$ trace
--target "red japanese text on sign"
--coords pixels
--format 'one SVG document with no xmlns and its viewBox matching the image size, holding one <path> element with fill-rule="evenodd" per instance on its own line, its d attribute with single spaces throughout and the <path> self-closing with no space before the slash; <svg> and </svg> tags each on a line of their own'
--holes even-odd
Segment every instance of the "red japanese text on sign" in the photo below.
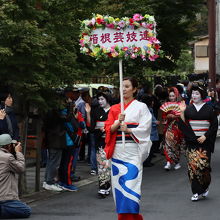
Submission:
<svg viewBox="0 0 220 220">
<path fill-rule="evenodd" d="M 101 48 L 102 46 L 108 48 L 112 47 L 116 45 L 120 47 L 132 46 L 143 47 L 147 45 L 150 40 L 150 36 L 154 35 L 151 30 L 144 28 L 133 29 L 129 28 L 122 30 L 116 30 L 109 28 L 105 28 L 107 29 L 95 29 L 90 36 L 90 40 L 91 44 L 99 44 Z"/>
<path fill-rule="evenodd" d="M 148 31 L 140 31 L 140 41 L 144 40 L 148 40 Z"/>
<path fill-rule="evenodd" d="M 120 32 L 116 32 L 115 34 L 114 32 L 114 39 L 113 37 L 114 43 L 120 42 L 124 42 L 124 36 L 123 38 L 124 33 Z"/>
<path fill-rule="evenodd" d="M 103 43 L 104 43 L 108 42 L 111 43 L 110 37 L 110 33 L 104 33 L 106 34 L 103 33 L 100 38 L 102 38 L 99 40 Z"/>
<path fill-rule="evenodd" d="M 92 41 L 93 44 L 98 44 L 98 34 L 93 34 L 92 36 L 91 34 L 90 41 Z"/>
<path fill-rule="evenodd" d="M 136 36 L 137 38 L 137 32 L 136 34 L 134 31 L 130 33 L 129 31 L 126 36 L 127 36 L 127 42 L 132 42 L 137 41 Z"/>
</svg>

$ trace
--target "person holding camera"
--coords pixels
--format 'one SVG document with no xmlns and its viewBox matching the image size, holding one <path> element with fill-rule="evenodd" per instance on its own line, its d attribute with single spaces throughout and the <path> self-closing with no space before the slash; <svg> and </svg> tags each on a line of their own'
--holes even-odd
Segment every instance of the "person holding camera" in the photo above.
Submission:
<svg viewBox="0 0 220 220">
<path fill-rule="evenodd" d="M 9 134 L 2 134 L 0 137 L 0 219 L 5 218 L 3 219 L 10 218 L 28 218 L 31 213 L 31 208 L 19 200 L 18 191 L 18 174 L 24 172 L 25 166 L 25 161 L 24 156 L 22 153 L 22 148 L 20 142 L 13 141 Z"/>
</svg>

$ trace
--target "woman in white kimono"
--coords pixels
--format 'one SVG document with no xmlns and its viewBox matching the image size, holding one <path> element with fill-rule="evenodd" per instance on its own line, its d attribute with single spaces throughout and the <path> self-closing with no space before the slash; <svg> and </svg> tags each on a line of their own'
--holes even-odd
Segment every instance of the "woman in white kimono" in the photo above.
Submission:
<svg viewBox="0 0 220 220">
<path fill-rule="evenodd" d="M 110 110 L 107 121 L 105 122 L 106 140 L 105 152 L 108 160 L 111 158 L 112 164 L 112 189 L 118 215 L 118 220 L 142 220 L 143 218 L 139 213 L 139 205 L 141 194 L 141 187 L 143 166 L 143 162 L 147 157 L 150 151 L 151 145 L 150 137 L 152 116 L 146 105 L 134 99 L 134 96 L 137 91 L 137 82 L 132 78 L 125 78 L 123 82 L 124 114 L 121 114 L 121 109 L 120 104 L 113 105 Z M 125 132 L 125 147 L 122 143 L 122 132 Z"/>
</svg>

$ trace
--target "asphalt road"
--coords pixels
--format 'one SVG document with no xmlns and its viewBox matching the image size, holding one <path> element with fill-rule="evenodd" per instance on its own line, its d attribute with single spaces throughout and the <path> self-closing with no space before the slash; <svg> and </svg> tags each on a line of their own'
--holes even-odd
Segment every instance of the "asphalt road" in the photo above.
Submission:
<svg viewBox="0 0 220 220">
<path fill-rule="evenodd" d="M 207 199 L 196 202 L 191 202 L 191 192 L 188 180 L 185 159 L 183 154 L 181 161 L 183 167 L 176 171 L 172 170 L 168 172 L 163 170 L 164 160 L 157 162 L 156 165 L 150 168 L 144 168 L 144 173 L 142 185 L 141 214 L 142 213 L 145 220 L 213 220 L 220 220 L 220 189 L 220 140 L 218 139 L 216 143 L 216 149 L 212 159 L 212 182 L 210 188 L 210 193 Z M 54 195 L 48 199 L 35 202 L 30 204 L 33 212 L 31 219 L 46 220 L 56 220 L 60 219 L 64 220 L 68 219 L 75 220 L 112 220 L 117 219 L 112 195 L 105 199 L 98 199 L 96 194 L 97 192 L 97 183 L 95 182 L 80 188 L 78 192 L 66 192 Z"/>
</svg>

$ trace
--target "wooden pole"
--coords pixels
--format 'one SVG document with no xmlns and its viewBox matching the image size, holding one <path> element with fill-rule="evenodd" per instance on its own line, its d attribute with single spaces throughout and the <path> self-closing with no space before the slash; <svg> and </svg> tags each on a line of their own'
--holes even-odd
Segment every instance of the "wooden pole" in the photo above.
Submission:
<svg viewBox="0 0 220 220">
<path fill-rule="evenodd" d="M 123 91 L 123 70 L 122 63 L 122 59 L 120 59 L 119 62 L 119 71 L 120 87 L 120 97 L 121 109 L 121 113 L 124 114 L 124 106 Z M 122 144 L 124 148 L 125 146 L 125 134 L 126 133 L 122 132 Z"/>
</svg>

